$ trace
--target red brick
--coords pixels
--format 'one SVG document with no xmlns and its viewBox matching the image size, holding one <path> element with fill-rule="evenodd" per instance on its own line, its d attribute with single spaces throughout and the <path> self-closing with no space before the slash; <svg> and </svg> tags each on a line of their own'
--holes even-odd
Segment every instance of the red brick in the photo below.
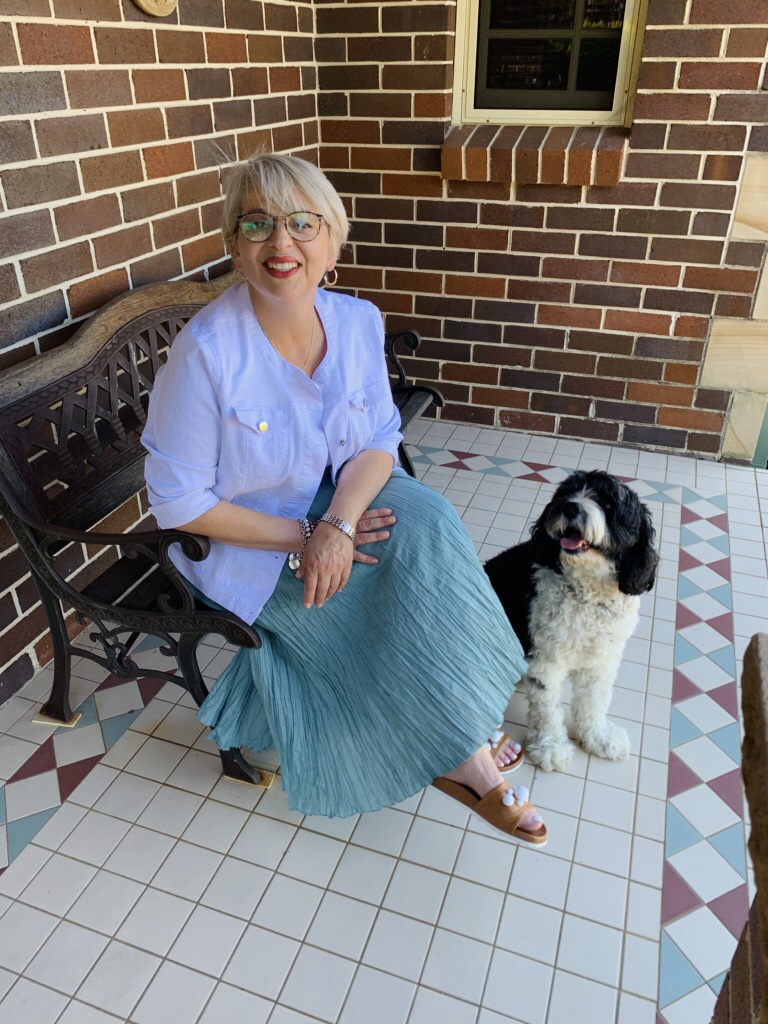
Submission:
<svg viewBox="0 0 768 1024">
<path fill-rule="evenodd" d="M 614 330 L 661 335 L 667 335 L 671 332 L 672 316 L 638 312 L 627 310 L 612 310 L 608 309 L 606 314 L 604 327 L 609 330 Z"/>
<path fill-rule="evenodd" d="M 163 177 L 169 177 L 195 170 L 194 154 L 190 142 L 145 148 L 143 152 L 148 179 Z"/>
<path fill-rule="evenodd" d="M 186 99 L 185 80 L 183 70 L 176 68 L 156 68 L 149 70 L 137 70 L 133 72 L 133 80 L 137 103 L 153 103 L 157 102 L 166 103 Z"/>
<path fill-rule="evenodd" d="M 500 426 L 511 429 L 548 434 L 554 433 L 557 421 L 556 417 L 524 412 L 515 412 L 504 410 L 499 410 L 499 422 Z"/>
<path fill-rule="evenodd" d="M 705 95 L 689 94 L 650 93 L 637 95 L 634 115 L 637 120 L 652 121 L 708 121 L 710 114 L 711 102 L 710 97 Z M 725 116 L 725 120 L 733 119 Z"/>
<path fill-rule="evenodd" d="M 655 383 L 650 383 L 642 381 L 629 381 L 627 388 L 627 397 L 630 401 L 646 403 L 661 406 L 665 405 L 691 408 L 693 402 L 694 393 L 692 388 L 678 387 L 667 384 Z"/>
<path fill-rule="evenodd" d="M 661 29 L 647 28 L 644 36 L 643 51 L 645 57 L 720 57 L 723 29 L 704 30 L 684 28 L 680 29 L 665 28 Z"/>
<path fill-rule="evenodd" d="M 699 371 L 698 365 L 691 363 L 667 363 L 664 372 L 664 380 L 679 384 L 695 385 L 698 379 Z"/>
<path fill-rule="evenodd" d="M 74 284 L 68 290 L 71 314 L 75 318 L 85 315 L 98 309 L 108 301 L 127 290 L 129 286 L 128 274 L 125 269 L 118 269 L 88 280 Z"/>
<path fill-rule="evenodd" d="M 541 304 L 538 309 L 537 322 L 541 324 L 575 327 L 588 327 L 595 328 L 600 326 L 602 313 L 599 309 L 581 308 L 576 308 L 572 306 L 550 305 Z"/>
<path fill-rule="evenodd" d="M 140 155 L 136 152 L 106 154 L 90 158 L 81 159 L 80 164 L 83 181 L 86 191 L 100 191 L 127 184 L 131 184 L 142 180 L 143 172 Z"/>
<path fill-rule="evenodd" d="M 476 296 L 491 298 L 505 298 L 505 287 L 503 279 L 476 275 L 453 275 L 447 274 L 445 282 L 445 289 L 447 294 L 455 295 Z"/>
<path fill-rule="evenodd" d="M 222 33 L 209 32 L 204 35 L 208 62 L 212 64 L 245 64 L 248 58 L 246 36 L 230 32 Z M 195 63 L 201 62 L 196 58 Z"/>
<path fill-rule="evenodd" d="M 680 427 L 686 429 L 693 429 L 701 431 L 712 431 L 721 432 L 724 425 L 724 417 L 722 413 L 708 412 L 701 410 L 689 410 L 661 407 L 658 413 L 658 423 L 663 426 Z"/>
<path fill-rule="evenodd" d="M 206 64 L 205 38 L 204 33 L 197 31 L 171 30 L 157 31 L 157 41 L 158 63 L 163 64 L 177 65 L 200 64 Z"/>
<path fill-rule="evenodd" d="M 486 228 L 458 227 L 448 224 L 446 228 L 446 246 L 449 248 L 505 251 L 508 246 L 509 233 L 505 230 Z"/>
<path fill-rule="evenodd" d="M 729 33 L 726 57 L 756 57 L 762 59 L 768 46 L 768 30 L 754 26 L 747 29 L 731 28 Z"/>
<path fill-rule="evenodd" d="M 542 277 L 547 278 L 553 277 L 577 281 L 582 280 L 607 281 L 610 265 L 609 261 L 593 260 L 585 260 L 551 257 L 546 257 L 542 264 Z"/>
<path fill-rule="evenodd" d="M 149 225 L 143 224 L 131 227 L 127 227 L 107 235 L 103 235 L 93 240 L 97 267 L 101 269 L 119 265 L 151 250 L 152 246 Z"/>
<path fill-rule="evenodd" d="M 646 258 L 648 243 L 647 238 L 639 235 L 603 234 L 581 234 L 579 241 L 578 251 L 580 256 L 598 256 L 606 258 L 641 259 Z"/>
<path fill-rule="evenodd" d="M 94 55 L 90 31 L 86 26 L 46 24 L 27 24 L 19 23 L 17 27 L 23 65 L 51 65 L 58 68 L 62 62 L 62 55 L 66 55 L 66 64 L 94 64 Z"/>
<path fill-rule="evenodd" d="M 191 209 L 153 221 L 152 225 L 155 247 L 161 249 L 198 235 L 201 229 L 200 220 L 200 214 L 198 209 Z"/>
<path fill-rule="evenodd" d="M 566 303 L 571 300 L 572 285 L 567 282 L 558 282 L 535 280 L 514 279 L 508 279 L 506 297 L 512 299 L 526 300 L 535 302 Z"/>
<path fill-rule="evenodd" d="M 680 337 L 687 338 L 706 338 L 709 326 L 709 319 L 704 317 L 686 316 L 680 316 L 676 318 L 675 329 L 675 334 Z"/>
<path fill-rule="evenodd" d="M 759 88 L 762 66 L 758 63 L 735 62 L 731 63 L 696 63 L 682 62 L 678 85 L 678 89 L 717 91 L 725 90 L 750 91 Z"/>
<path fill-rule="evenodd" d="M 198 268 L 225 256 L 223 242 L 221 234 L 217 233 L 189 243 L 182 248 L 182 257 L 185 271 Z"/>
<path fill-rule="evenodd" d="M 530 126 L 525 128 L 515 148 L 514 155 L 514 179 L 517 184 L 530 184 L 539 182 L 539 166 L 541 146 L 548 132 L 547 128 L 539 126 Z"/>
<path fill-rule="evenodd" d="M 516 391 L 499 388 L 493 388 L 474 386 L 472 390 L 472 402 L 478 405 L 486 405 L 501 409 L 527 409 L 529 405 L 529 393 L 525 391 Z"/>
<path fill-rule="evenodd" d="M 594 152 L 600 133 L 599 129 L 582 127 L 576 130 L 568 154 L 568 161 L 566 182 L 570 185 L 587 185 L 592 183 L 592 170 L 594 158 Z"/>
<path fill-rule="evenodd" d="M 4 24 L 0 24 L 0 66 L 7 67 L 19 65 L 19 58 L 11 24 L 8 23 Z"/>
<path fill-rule="evenodd" d="M 594 374 L 597 362 L 596 355 L 582 352 L 547 350 L 537 350 L 534 355 L 534 366 L 538 369 L 550 370 L 559 373 Z"/>
<path fill-rule="evenodd" d="M 675 287 L 679 284 L 682 267 L 671 265 L 656 265 L 649 263 L 636 263 L 616 261 L 612 264 L 610 280 L 623 283 L 642 284 L 657 286 Z"/>
<path fill-rule="evenodd" d="M 107 148 L 108 142 L 103 113 L 89 115 L 42 119 L 35 122 L 35 128 L 41 157 L 58 156 L 64 154 Z"/>
<path fill-rule="evenodd" d="M 661 361 L 603 356 L 598 360 L 597 375 L 601 377 L 614 377 L 626 380 L 634 379 L 642 381 L 661 380 L 663 364 Z"/>
<path fill-rule="evenodd" d="M 540 183 L 545 184 L 562 184 L 565 180 L 565 174 L 566 152 L 573 136 L 573 129 L 568 127 L 560 127 L 551 129 L 541 149 L 541 166 Z"/>
<path fill-rule="evenodd" d="M 34 165 L 21 169 L 7 169 L 1 174 L 8 209 L 13 209 L 71 197 L 80 194 L 80 187 L 75 163 L 67 161 L 53 164 Z"/>
<path fill-rule="evenodd" d="M 101 108 L 133 104 L 133 99 L 129 72 L 116 69 L 104 70 L 90 69 L 86 71 L 66 71 L 65 77 L 70 106 L 74 109 L 78 108 L 87 109 L 96 107 Z"/>
<path fill-rule="evenodd" d="M 106 64 L 154 64 L 156 57 L 155 50 L 154 33 L 149 29 L 117 28 L 98 26 L 94 29 L 96 41 L 99 63 Z M 157 34 L 164 36 L 165 32 Z"/>
<path fill-rule="evenodd" d="M 33 293 L 49 289 L 73 278 L 84 276 L 92 271 L 93 265 L 88 242 L 80 242 L 73 245 L 57 247 L 53 250 L 21 261 L 21 269 L 27 291 Z"/>
<path fill-rule="evenodd" d="M 359 169 L 406 171 L 410 170 L 411 152 L 405 147 L 381 147 L 353 148 L 348 156 L 353 167 Z"/>
<path fill-rule="evenodd" d="M 576 235 L 562 232 L 543 231 L 539 232 L 513 229 L 511 243 L 511 248 L 516 251 L 544 253 L 573 254 L 575 250 L 576 240 Z"/>
<path fill-rule="evenodd" d="M 765 0 L 729 0 L 728 4 L 726 21 L 730 24 L 761 25 L 768 13 L 765 8 Z M 693 0 L 689 17 L 690 25 L 717 25 L 723 23 L 724 10 L 720 0 Z"/>
<path fill-rule="evenodd" d="M 732 292 L 743 292 L 750 295 L 754 292 L 759 276 L 757 271 L 739 270 L 724 268 L 696 267 L 690 267 L 686 269 L 683 281 L 685 287 L 715 291 Z"/>
<path fill-rule="evenodd" d="M 399 291 L 409 291 L 434 294 L 442 294 L 443 280 L 442 275 L 438 274 L 388 269 L 385 276 L 385 288 Z"/>
<path fill-rule="evenodd" d="M 134 145 L 165 138 L 165 128 L 162 114 L 159 109 L 154 107 L 147 109 L 143 108 L 123 111 L 115 111 L 108 113 L 107 118 L 112 146 L 119 147 Z"/>
</svg>

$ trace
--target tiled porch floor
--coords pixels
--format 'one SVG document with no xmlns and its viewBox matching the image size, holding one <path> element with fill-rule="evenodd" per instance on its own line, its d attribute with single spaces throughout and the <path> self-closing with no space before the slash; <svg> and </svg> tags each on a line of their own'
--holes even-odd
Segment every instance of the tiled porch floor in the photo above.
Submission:
<svg viewBox="0 0 768 1024">
<path fill-rule="evenodd" d="M 278 781 L 265 793 L 220 778 L 218 759 L 180 688 L 151 681 L 121 682 L 83 659 L 74 666 L 74 701 L 84 715 L 76 729 L 58 730 L 30 723 L 51 681 L 46 670 L 0 710 L 0 869 L 0 963 L 0 1019 L 22 1024 L 166 1024 L 221 1024 L 237 1018 L 260 1024 L 325 1021 L 343 1024 L 660 1024 L 707 1024 L 751 899 L 739 765 L 738 674 L 746 641 L 768 623 L 768 472 L 636 451 L 423 421 L 409 435 L 418 472 L 456 503 L 484 559 L 521 538 L 559 480 L 572 468 L 606 468 L 630 480 L 653 510 L 663 563 L 655 592 L 643 598 L 641 625 L 628 647 L 610 712 L 629 729 L 634 751 L 628 763 L 612 764 L 578 753 L 567 773 L 547 775 L 524 767 L 517 775 L 546 814 L 552 840 L 543 852 L 517 846 L 482 827 L 440 794 L 429 789 L 396 808 L 347 820 L 311 819 L 289 811 Z M 206 677 L 215 680 L 232 651 L 205 647 Z M 511 732 L 522 738 L 525 701 L 513 694 L 507 716 Z M 143 664 L 165 660 L 149 646 Z"/>
</svg>

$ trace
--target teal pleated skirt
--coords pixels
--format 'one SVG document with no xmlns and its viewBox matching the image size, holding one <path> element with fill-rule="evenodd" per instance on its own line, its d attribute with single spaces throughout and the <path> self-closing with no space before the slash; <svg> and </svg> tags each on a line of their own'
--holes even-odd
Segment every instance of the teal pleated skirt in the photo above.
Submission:
<svg viewBox="0 0 768 1024">
<path fill-rule="evenodd" d="M 453 768 L 477 750 L 503 718 L 508 700 L 525 667 L 522 649 L 488 581 L 469 536 L 449 500 L 397 469 L 371 507 L 390 507 L 398 518 L 389 539 L 364 549 L 380 559 L 376 566 L 354 562 L 348 586 L 319 608 L 303 609 L 303 585 L 285 565 L 275 590 L 254 624 L 263 641 L 260 650 L 241 649 L 215 684 L 198 714 L 220 748 L 277 749 L 290 808 L 312 815 L 345 816 L 393 805 L 418 792 L 436 776 Z M 319 519 L 330 503 L 333 486 L 327 473 L 308 516 Z"/>
</svg>

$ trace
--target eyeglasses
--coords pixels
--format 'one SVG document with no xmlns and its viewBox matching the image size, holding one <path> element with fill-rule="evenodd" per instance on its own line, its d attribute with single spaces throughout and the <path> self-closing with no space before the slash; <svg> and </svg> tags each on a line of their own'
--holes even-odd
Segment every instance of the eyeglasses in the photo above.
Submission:
<svg viewBox="0 0 768 1024">
<path fill-rule="evenodd" d="M 261 210 L 239 215 L 236 219 L 240 232 L 245 239 L 254 242 L 262 242 L 268 240 L 273 235 L 279 221 L 283 220 L 290 236 L 299 241 L 310 241 L 318 236 L 324 218 L 322 214 L 309 211 L 296 211 L 283 217 L 272 216 Z"/>
</svg>

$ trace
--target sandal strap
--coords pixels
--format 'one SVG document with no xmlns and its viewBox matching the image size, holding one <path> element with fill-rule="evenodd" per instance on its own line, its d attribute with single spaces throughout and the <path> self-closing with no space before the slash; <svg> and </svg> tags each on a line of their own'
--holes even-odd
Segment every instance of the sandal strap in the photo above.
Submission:
<svg viewBox="0 0 768 1024">
<path fill-rule="evenodd" d="M 528 812 L 535 808 L 526 799 L 519 803 L 516 798 L 511 804 L 504 801 L 504 796 L 506 792 L 515 790 L 506 783 L 502 782 L 479 801 L 475 808 L 476 812 L 491 822 L 495 819 L 503 820 L 506 825 L 515 828 Z M 520 791 L 526 787 L 518 787 Z"/>
</svg>

